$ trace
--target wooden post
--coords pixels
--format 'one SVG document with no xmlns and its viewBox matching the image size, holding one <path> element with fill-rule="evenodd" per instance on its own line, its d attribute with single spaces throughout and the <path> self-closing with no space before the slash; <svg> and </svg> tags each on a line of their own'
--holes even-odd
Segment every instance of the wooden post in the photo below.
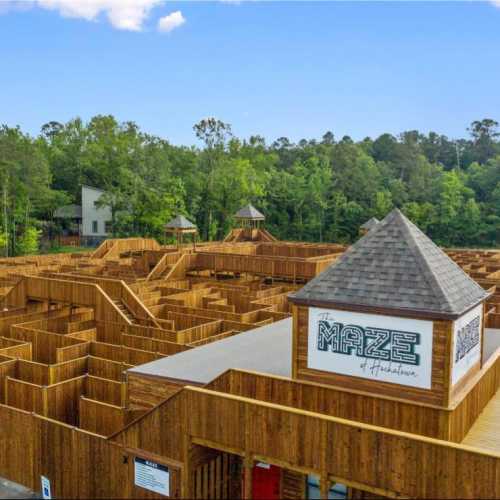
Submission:
<svg viewBox="0 0 500 500">
<path fill-rule="evenodd" d="M 323 500 L 328 500 L 328 493 L 330 489 L 331 483 L 327 476 L 321 476 L 320 479 L 319 483 L 320 487 L 320 498 Z"/>
<path fill-rule="evenodd" d="M 244 476 L 242 498 L 246 500 L 252 500 L 252 491 L 253 469 L 253 458 L 245 456 L 243 463 Z"/>
<path fill-rule="evenodd" d="M 192 481 L 193 477 L 192 475 L 191 452 L 191 440 L 190 436 L 186 435 L 183 438 L 183 444 L 184 466 L 181 472 L 181 498 L 194 498 L 194 494 L 192 487 Z"/>
<path fill-rule="evenodd" d="M 48 399 L 47 386 L 43 386 L 42 391 L 42 403 L 43 407 L 42 412 L 43 410 L 43 416 L 47 417 L 48 415 Z"/>
</svg>

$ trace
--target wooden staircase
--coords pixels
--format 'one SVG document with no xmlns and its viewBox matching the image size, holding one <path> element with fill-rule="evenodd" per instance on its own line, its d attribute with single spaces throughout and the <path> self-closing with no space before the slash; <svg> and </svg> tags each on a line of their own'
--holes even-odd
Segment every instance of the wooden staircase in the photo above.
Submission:
<svg viewBox="0 0 500 500">
<path fill-rule="evenodd" d="M 123 315 L 133 324 L 139 324 L 138 320 L 135 317 L 129 310 L 123 302 L 122 300 L 116 299 L 112 299 L 113 302 Z"/>
</svg>

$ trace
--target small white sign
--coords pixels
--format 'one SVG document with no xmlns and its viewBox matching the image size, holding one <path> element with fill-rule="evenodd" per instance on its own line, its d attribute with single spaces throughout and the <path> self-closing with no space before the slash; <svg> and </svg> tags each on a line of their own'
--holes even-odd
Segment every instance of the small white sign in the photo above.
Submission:
<svg viewBox="0 0 500 500">
<path fill-rule="evenodd" d="M 259 467 L 265 469 L 270 469 L 271 467 L 271 465 L 267 463 L 263 462 L 257 462 L 256 465 L 256 467 Z"/>
<path fill-rule="evenodd" d="M 51 489 L 50 480 L 46 477 L 42 475 L 41 478 L 41 482 L 42 498 L 45 500 L 45 499 L 49 500 L 52 499 L 51 493 Z"/>
<path fill-rule="evenodd" d="M 169 496 L 169 483 L 170 475 L 168 467 L 151 461 L 136 457 L 134 461 L 135 467 L 135 485 L 162 495 Z"/>
<path fill-rule="evenodd" d="M 308 367 L 328 372 L 426 389 L 431 389 L 433 332 L 433 322 L 429 321 L 329 309 L 310 307 L 309 312 L 308 353 Z"/>
<path fill-rule="evenodd" d="M 453 333 L 452 385 L 455 385 L 470 369 L 473 366 L 479 362 L 481 357 L 481 346 L 482 324 L 483 306 L 481 304 L 464 315 L 454 322 Z"/>
</svg>

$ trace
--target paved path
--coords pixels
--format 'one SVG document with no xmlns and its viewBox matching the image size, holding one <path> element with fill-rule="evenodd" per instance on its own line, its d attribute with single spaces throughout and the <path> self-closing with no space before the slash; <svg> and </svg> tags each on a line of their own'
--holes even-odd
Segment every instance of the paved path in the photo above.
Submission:
<svg viewBox="0 0 500 500">
<path fill-rule="evenodd" d="M 0 499 L 36 499 L 41 497 L 30 490 L 16 483 L 0 478 Z"/>
</svg>

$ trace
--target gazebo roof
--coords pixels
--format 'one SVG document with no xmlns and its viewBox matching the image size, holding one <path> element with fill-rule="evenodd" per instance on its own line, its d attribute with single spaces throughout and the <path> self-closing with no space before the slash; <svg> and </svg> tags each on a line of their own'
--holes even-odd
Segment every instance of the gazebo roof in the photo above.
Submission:
<svg viewBox="0 0 500 500">
<path fill-rule="evenodd" d="M 310 305 L 358 309 L 369 311 L 411 312 L 419 316 L 452 319 L 456 318 L 486 299 L 490 295 L 470 277 L 421 231 L 398 210 L 394 209 L 391 213 L 344 253 L 336 262 L 290 297 L 292 302 Z"/>
<path fill-rule="evenodd" d="M 192 232 L 197 230 L 197 227 L 190 221 L 182 215 L 177 215 L 165 225 L 165 229 L 169 231 L 176 232 Z"/>
<path fill-rule="evenodd" d="M 380 222 L 377 218 L 373 217 L 371 218 L 359 227 L 362 229 L 369 231 L 374 227 Z"/>
<path fill-rule="evenodd" d="M 250 203 L 242 208 L 235 214 L 235 218 L 239 219 L 258 220 L 265 220 L 265 216 L 259 211 Z"/>
<path fill-rule="evenodd" d="M 82 206 L 74 204 L 69 204 L 71 205 L 67 205 L 59 207 L 55 210 L 54 215 L 55 218 L 72 219 L 82 219 Z"/>
</svg>

